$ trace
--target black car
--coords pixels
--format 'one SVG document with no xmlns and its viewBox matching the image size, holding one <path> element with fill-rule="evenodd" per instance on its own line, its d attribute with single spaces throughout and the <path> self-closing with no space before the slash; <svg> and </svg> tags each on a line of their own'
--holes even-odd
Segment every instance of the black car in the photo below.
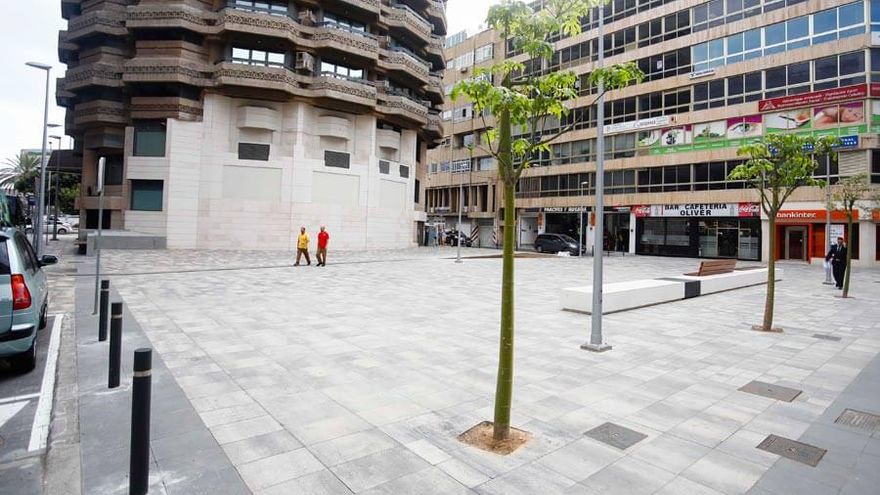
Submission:
<svg viewBox="0 0 880 495">
<path fill-rule="evenodd" d="M 473 242 L 467 235 L 463 233 L 459 233 L 454 230 L 450 230 L 445 233 L 445 243 L 450 246 L 456 246 L 459 239 L 462 246 L 467 247 L 471 247 Z"/>
<path fill-rule="evenodd" d="M 571 237 L 564 234 L 547 233 L 538 235 L 534 242 L 534 249 L 539 252 L 554 253 L 567 251 L 572 255 L 577 256 L 579 251 L 577 241 Z"/>
</svg>

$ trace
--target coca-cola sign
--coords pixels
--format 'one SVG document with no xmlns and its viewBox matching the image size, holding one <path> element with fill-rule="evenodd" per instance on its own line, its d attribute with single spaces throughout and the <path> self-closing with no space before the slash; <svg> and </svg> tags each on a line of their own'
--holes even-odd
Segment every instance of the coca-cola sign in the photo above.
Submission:
<svg viewBox="0 0 880 495">
<path fill-rule="evenodd" d="M 759 216 L 760 212 L 760 208 L 758 203 L 739 203 L 738 213 L 739 211 L 739 217 L 755 217 Z"/>
</svg>

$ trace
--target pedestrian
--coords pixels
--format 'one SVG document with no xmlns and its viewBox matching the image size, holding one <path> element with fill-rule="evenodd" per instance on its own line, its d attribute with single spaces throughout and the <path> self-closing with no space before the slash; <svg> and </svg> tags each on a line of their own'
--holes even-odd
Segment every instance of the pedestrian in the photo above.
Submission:
<svg viewBox="0 0 880 495">
<path fill-rule="evenodd" d="M 825 262 L 831 261 L 833 275 L 837 289 L 843 289 L 844 277 L 846 267 L 847 247 L 842 237 L 838 237 L 836 244 L 832 245 L 825 258 Z"/>
<path fill-rule="evenodd" d="M 303 225 L 300 230 L 300 233 L 297 240 L 297 250 L 296 261 L 294 266 L 299 266 L 301 257 L 304 255 L 308 265 L 311 265 L 309 254 L 308 252 L 309 238 L 308 234 L 306 233 L 306 229 Z"/>
<path fill-rule="evenodd" d="M 326 266 L 326 261 L 327 245 L 330 237 L 328 232 L 326 232 L 325 226 L 321 226 L 320 231 L 318 235 L 317 248 L 317 252 L 316 256 L 317 260 L 317 266 Z"/>
</svg>

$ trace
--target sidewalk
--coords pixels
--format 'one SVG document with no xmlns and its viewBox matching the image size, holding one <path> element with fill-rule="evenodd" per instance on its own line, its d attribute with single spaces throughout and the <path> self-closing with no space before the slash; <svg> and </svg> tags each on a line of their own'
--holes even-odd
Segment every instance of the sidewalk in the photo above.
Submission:
<svg viewBox="0 0 880 495">
<path fill-rule="evenodd" d="M 94 260 L 80 264 L 76 286 L 77 382 L 79 393 L 79 424 L 82 466 L 82 494 L 128 494 L 131 398 L 131 369 L 134 349 L 152 346 L 127 306 L 123 305 L 122 375 L 120 388 L 109 389 L 107 385 L 109 341 L 97 342 L 97 316 L 93 314 L 94 277 Z M 152 386 L 150 494 L 184 495 L 205 494 L 217 495 L 250 493 L 233 467 L 165 366 L 161 354 L 153 352 Z M 111 302 L 121 300 L 115 291 L 111 289 Z"/>
</svg>

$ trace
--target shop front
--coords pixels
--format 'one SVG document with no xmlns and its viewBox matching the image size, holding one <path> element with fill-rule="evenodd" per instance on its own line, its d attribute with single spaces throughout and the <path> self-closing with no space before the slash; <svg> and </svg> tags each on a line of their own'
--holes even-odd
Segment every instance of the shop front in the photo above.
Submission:
<svg viewBox="0 0 880 495">
<path fill-rule="evenodd" d="M 731 258 L 743 260 L 761 260 L 761 227 L 758 203 L 723 203 L 719 204 L 682 204 L 633 206 L 632 211 L 636 220 L 636 254 L 708 258 Z"/>
<path fill-rule="evenodd" d="M 545 228 L 544 232 L 551 233 L 565 234 L 575 239 L 579 239 L 579 234 L 584 236 L 588 226 L 588 222 L 587 213 L 590 208 L 581 206 L 582 207 L 544 207 L 543 210 L 545 221 Z M 585 237 L 580 237 L 582 243 L 585 242 Z M 580 232 L 582 227 L 584 232 Z"/>
<path fill-rule="evenodd" d="M 774 255 L 776 260 L 797 260 L 809 262 L 813 258 L 824 258 L 828 248 L 826 240 L 826 227 L 827 211 L 823 209 L 793 209 L 779 211 L 776 218 L 776 246 Z M 848 239 L 848 235 L 846 231 L 847 217 L 845 211 L 832 211 L 829 238 L 833 240 L 839 237 L 843 237 L 852 251 L 853 259 L 859 260 L 860 243 L 859 212 L 854 209 L 854 218 L 852 239 Z"/>
</svg>

